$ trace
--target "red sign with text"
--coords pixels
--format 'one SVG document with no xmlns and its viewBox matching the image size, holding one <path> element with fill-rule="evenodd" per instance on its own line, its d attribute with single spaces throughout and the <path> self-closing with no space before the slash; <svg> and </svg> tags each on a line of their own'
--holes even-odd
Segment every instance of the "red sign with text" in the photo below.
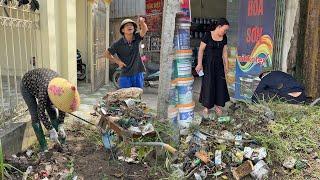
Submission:
<svg viewBox="0 0 320 180">
<path fill-rule="evenodd" d="M 163 8 L 163 0 L 146 0 L 146 12 L 147 16 L 149 14 L 161 13 Z"/>
</svg>

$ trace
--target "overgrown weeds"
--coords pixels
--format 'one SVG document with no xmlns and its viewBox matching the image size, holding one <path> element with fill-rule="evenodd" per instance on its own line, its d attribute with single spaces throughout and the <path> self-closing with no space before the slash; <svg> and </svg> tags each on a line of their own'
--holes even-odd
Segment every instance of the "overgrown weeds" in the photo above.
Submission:
<svg viewBox="0 0 320 180">
<path fill-rule="evenodd" d="M 0 175 L 1 179 L 5 179 L 5 177 L 10 177 L 8 170 L 9 171 L 14 170 L 22 174 L 24 173 L 15 167 L 9 164 L 4 162 L 4 155 L 2 149 L 2 144 L 0 140 Z"/>
<path fill-rule="evenodd" d="M 318 148 L 318 143 L 320 140 L 320 129 L 319 131 L 320 123 L 320 107 L 315 107 L 296 105 L 291 105 L 283 103 L 268 103 L 269 107 L 275 114 L 275 118 L 274 122 L 268 124 L 263 132 L 258 129 L 254 134 L 255 138 L 264 146 L 268 148 L 270 153 L 269 160 L 270 162 L 277 161 L 283 161 L 286 157 L 291 156 L 301 158 L 301 152 L 307 152 L 307 149 L 311 148 L 315 149 Z"/>
</svg>

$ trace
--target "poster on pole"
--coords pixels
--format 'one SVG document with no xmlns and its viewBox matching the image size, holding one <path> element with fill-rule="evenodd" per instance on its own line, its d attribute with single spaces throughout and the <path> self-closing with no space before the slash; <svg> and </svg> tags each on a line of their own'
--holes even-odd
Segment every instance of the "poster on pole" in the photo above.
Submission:
<svg viewBox="0 0 320 180">
<path fill-rule="evenodd" d="M 161 30 L 162 20 L 163 2 L 163 0 L 146 0 L 146 22 L 150 33 L 151 32 L 157 32 Z"/>
<path fill-rule="evenodd" d="M 229 49 L 229 56 L 228 60 L 229 62 L 228 73 L 226 77 L 228 84 L 230 94 L 237 99 L 249 99 L 251 98 L 256 87 L 259 84 L 260 80 L 258 76 L 262 71 L 271 70 L 272 68 L 272 63 L 274 40 L 274 28 L 275 20 L 276 0 L 241 0 L 239 8 L 238 33 L 237 47 L 233 47 Z"/>
<path fill-rule="evenodd" d="M 191 22 L 191 15 L 190 0 L 180 0 L 180 13 L 182 17 L 181 16 L 180 21 L 189 22 Z"/>
<path fill-rule="evenodd" d="M 163 5 L 163 0 L 146 0 L 146 14 L 153 14 L 162 13 Z"/>
</svg>

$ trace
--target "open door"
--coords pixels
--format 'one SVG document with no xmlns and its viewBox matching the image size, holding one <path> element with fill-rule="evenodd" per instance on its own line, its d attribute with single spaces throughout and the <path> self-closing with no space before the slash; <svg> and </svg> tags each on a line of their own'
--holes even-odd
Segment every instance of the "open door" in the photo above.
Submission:
<svg viewBox="0 0 320 180">
<path fill-rule="evenodd" d="M 107 15 L 106 13 L 107 11 L 106 6 L 103 0 L 98 0 L 100 1 L 95 1 L 92 11 L 92 15 L 93 39 L 92 49 L 93 51 L 93 59 L 91 65 L 91 90 L 94 91 L 98 90 L 99 88 L 103 86 L 105 82 L 106 68 L 106 60 L 103 56 L 106 46 L 106 19 Z"/>
</svg>

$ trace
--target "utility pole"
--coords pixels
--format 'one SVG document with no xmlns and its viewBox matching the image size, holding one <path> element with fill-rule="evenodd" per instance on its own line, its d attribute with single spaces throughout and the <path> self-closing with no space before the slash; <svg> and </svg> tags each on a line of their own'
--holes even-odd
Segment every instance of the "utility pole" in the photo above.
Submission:
<svg viewBox="0 0 320 180">
<path fill-rule="evenodd" d="M 160 55 L 160 69 L 159 86 L 158 90 L 157 111 L 157 117 L 161 120 L 167 118 L 168 107 L 169 99 L 169 92 L 171 84 L 172 63 L 174 58 L 173 42 L 174 38 L 175 23 L 175 19 L 176 15 L 180 8 L 179 0 L 164 0 L 164 4 L 162 24 L 161 44 Z"/>
<path fill-rule="evenodd" d="M 303 65 L 303 74 L 306 90 L 307 95 L 315 98 L 319 97 L 320 93 L 319 81 L 320 75 L 320 70 L 319 72 L 320 64 L 320 59 L 319 61 L 320 53 L 319 49 L 320 45 L 319 41 L 320 39 L 320 33 L 319 29 L 320 25 L 320 10 L 319 12 L 320 6 L 320 0 L 309 0 L 303 3 L 308 3 L 307 9 L 307 13 L 305 39 L 305 45 Z"/>
</svg>

